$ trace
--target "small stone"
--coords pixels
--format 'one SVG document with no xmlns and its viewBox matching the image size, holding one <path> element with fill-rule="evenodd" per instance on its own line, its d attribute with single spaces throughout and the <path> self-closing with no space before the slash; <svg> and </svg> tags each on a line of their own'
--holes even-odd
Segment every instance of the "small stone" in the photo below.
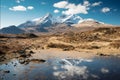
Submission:
<svg viewBox="0 0 120 80">
<path fill-rule="evenodd" d="M 32 51 L 28 52 L 31 54 L 34 54 L 34 52 Z"/>
<path fill-rule="evenodd" d="M 9 70 L 5 70 L 4 73 L 10 73 L 10 71 Z"/>
</svg>

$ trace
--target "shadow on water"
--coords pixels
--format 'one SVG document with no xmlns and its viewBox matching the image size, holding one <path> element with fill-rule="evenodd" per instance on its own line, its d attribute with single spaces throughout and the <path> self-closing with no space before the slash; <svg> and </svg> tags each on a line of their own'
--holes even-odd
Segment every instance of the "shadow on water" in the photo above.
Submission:
<svg viewBox="0 0 120 80">
<path fill-rule="evenodd" d="M 14 59 L 6 63 L 1 63 L 0 66 L 0 80 L 120 80 L 120 58 L 116 57 L 95 57 L 97 58 L 89 59 L 55 59 L 50 59 L 43 63 L 33 62 L 33 61 L 27 64 L 22 64 L 16 59 Z"/>
</svg>

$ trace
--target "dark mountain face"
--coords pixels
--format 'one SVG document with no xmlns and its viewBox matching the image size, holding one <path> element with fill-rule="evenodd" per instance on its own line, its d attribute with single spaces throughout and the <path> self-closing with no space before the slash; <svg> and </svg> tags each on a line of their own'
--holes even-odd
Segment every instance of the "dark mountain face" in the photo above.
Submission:
<svg viewBox="0 0 120 80">
<path fill-rule="evenodd" d="M 39 32 L 48 32 L 48 30 L 43 27 L 42 27 L 35 29 Z"/>
<path fill-rule="evenodd" d="M 25 31 L 13 25 L 14 26 L 5 27 L 7 28 L 2 28 L 0 31 L 0 33 L 9 34 L 18 34 L 26 32 Z"/>
<path fill-rule="evenodd" d="M 20 28 L 27 28 L 33 26 L 34 26 L 34 22 L 30 21 L 26 21 L 28 22 L 23 23 L 18 26 Z"/>
</svg>

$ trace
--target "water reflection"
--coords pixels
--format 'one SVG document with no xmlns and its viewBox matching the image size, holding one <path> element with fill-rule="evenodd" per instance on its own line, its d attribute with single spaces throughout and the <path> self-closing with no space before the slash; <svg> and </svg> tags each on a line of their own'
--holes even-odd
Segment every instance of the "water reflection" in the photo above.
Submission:
<svg viewBox="0 0 120 80">
<path fill-rule="evenodd" d="M 106 68 L 101 68 L 101 72 L 104 73 L 109 73 L 109 70 Z"/>
<path fill-rule="evenodd" d="M 69 77 L 74 78 L 72 77 L 77 77 L 78 75 L 83 79 L 87 79 L 88 75 L 87 67 L 85 66 L 80 67 L 76 66 L 67 65 L 60 67 L 65 70 L 63 71 L 59 71 L 53 72 L 53 75 L 58 77 L 62 79 L 68 78 Z"/>
<path fill-rule="evenodd" d="M 27 65 L 19 63 L 19 61 L 15 59 L 14 59 L 7 63 L 1 63 L 0 66 L 0 80 L 114 80 L 120 80 L 120 62 L 120 58 L 114 57 L 96 57 L 98 58 L 88 59 L 69 59 L 71 58 L 65 59 L 52 59 L 48 60 L 44 63 L 37 63 L 31 62 L 28 64 Z"/>
<path fill-rule="evenodd" d="M 90 60 L 86 59 L 63 59 L 58 62 L 64 65 L 60 66 L 62 67 L 60 68 L 64 70 L 58 70 L 56 69 L 60 69 L 54 66 L 53 69 L 58 71 L 54 71 L 53 74 L 54 76 L 59 77 L 57 78 L 64 80 L 62 79 L 67 79 L 65 80 L 70 79 L 82 79 L 86 80 L 88 77 L 89 72 L 87 68 L 87 66 L 78 66 L 79 64 L 85 61 L 86 62 L 92 62 L 92 60 L 88 59 Z"/>
</svg>

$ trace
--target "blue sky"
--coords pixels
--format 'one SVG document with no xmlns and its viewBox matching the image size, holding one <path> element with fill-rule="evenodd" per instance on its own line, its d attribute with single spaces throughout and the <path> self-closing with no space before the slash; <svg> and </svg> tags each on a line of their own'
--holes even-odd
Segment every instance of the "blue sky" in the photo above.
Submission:
<svg viewBox="0 0 120 80">
<path fill-rule="evenodd" d="M 0 8 L 1 12 L 0 16 L 1 20 L 0 27 L 6 27 L 12 25 L 18 25 L 26 21 L 41 17 L 48 13 L 50 13 L 55 16 L 66 15 L 76 14 L 81 16 L 83 18 L 92 18 L 97 20 L 100 21 L 107 23 L 116 25 L 120 25 L 120 4 L 119 6 L 120 1 L 118 0 L 0 0 Z"/>
</svg>

